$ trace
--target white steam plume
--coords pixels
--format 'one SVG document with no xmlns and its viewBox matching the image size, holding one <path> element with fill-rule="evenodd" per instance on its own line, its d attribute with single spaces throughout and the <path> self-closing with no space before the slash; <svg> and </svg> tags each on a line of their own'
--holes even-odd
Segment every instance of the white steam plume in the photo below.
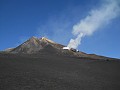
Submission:
<svg viewBox="0 0 120 90">
<path fill-rule="evenodd" d="M 82 37 L 91 35 L 102 26 L 108 23 L 113 19 L 117 17 L 120 13 L 120 0 L 107 0 L 101 7 L 97 9 L 91 10 L 88 16 L 80 21 L 80 22 L 73 26 L 73 32 L 72 30 L 73 35 L 74 35 L 78 38 L 72 39 L 71 39 L 68 45 L 68 47 L 73 48 L 77 49 L 76 48 L 81 44 L 81 41 Z"/>
</svg>

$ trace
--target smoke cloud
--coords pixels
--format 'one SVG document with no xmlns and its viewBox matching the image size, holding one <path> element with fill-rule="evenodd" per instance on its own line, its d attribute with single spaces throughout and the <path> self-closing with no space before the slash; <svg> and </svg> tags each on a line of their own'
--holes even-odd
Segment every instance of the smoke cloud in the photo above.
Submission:
<svg viewBox="0 0 120 90">
<path fill-rule="evenodd" d="M 115 18 L 120 15 L 120 1 L 118 0 L 105 0 L 107 1 L 103 3 L 102 6 L 96 9 L 90 11 L 89 15 L 84 18 L 85 19 L 80 20 L 80 22 L 73 26 L 73 29 L 72 34 L 76 36 L 76 38 L 75 39 L 71 39 L 68 45 L 68 47 L 73 48 L 77 49 L 76 48 L 81 44 L 81 41 L 83 37 L 92 35 L 94 32 L 104 25 L 108 24 L 109 22 Z"/>
</svg>

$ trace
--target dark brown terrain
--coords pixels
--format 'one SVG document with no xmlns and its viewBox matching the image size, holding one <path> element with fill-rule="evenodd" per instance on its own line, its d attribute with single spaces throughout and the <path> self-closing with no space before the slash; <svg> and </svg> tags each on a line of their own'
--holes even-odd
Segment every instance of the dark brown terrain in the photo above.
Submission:
<svg viewBox="0 0 120 90">
<path fill-rule="evenodd" d="M 33 37 L 28 40 L 19 46 L 15 48 L 0 52 L 0 90 L 120 90 L 120 60 L 118 59 L 110 58 L 93 54 L 87 54 L 83 52 L 75 52 L 68 50 L 64 50 L 61 48 L 65 45 L 61 45 L 49 40 L 50 39 L 42 38 L 40 39 Z"/>
</svg>

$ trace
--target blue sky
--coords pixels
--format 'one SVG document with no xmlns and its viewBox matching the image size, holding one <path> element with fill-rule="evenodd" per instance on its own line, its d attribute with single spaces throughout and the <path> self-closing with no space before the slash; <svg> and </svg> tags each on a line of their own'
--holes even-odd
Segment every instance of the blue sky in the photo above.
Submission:
<svg viewBox="0 0 120 90">
<path fill-rule="evenodd" d="M 48 38 L 53 40 L 56 42 L 66 45 L 68 44 L 70 39 L 75 37 L 72 34 L 72 27 L 82 19 L 86 17 L 89 13 L 90 10 L 98 8 L 103 2 L 105 0 L 0 0 L 0 50 L 3 50 L 7 48 L 15 47 L 23 42 L 29 38 L 33 36 L 41 37 L 44 36 L 48 37 Z M 120 16 L 118 16 L 118 17 L 109 22 L 110 23 L 102 27 L 98 30 L 91 36 L 87 36 L 82 39 L 81 44 L 78 48 L 80 50 L 87 53 L 93 53 L 106 56 L 120 58 L 120 30 Z"/>
</svg>

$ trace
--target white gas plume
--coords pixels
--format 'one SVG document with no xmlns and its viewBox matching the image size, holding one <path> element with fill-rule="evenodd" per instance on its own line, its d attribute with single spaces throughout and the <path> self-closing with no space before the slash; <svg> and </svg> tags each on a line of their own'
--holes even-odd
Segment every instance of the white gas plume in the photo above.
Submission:
<svg viewBox="0 0 120 90">
<path fill-rule="evenodd" d="M 80 20 L 80 22 L 73 26 L 73 32 L 72 30 L 73 35 L 77 36 L 76 37 L 75 39 L 71 39 L 68 45 L 68 47 L 73 48 L 77 49 L 76 48 L 81 44 L 81 41 L 82 37 L 91 35 L 97 30 L 104 25 L 108 24 L 113 19 L 120 15 L 120 0 L 106 0 L 106 2 L 105 2 L 101 5 L 102 6 L 98 8 L 90 11 L 89 15 L 84 18 L 85 19 Z"/>
</svg>

